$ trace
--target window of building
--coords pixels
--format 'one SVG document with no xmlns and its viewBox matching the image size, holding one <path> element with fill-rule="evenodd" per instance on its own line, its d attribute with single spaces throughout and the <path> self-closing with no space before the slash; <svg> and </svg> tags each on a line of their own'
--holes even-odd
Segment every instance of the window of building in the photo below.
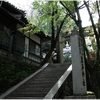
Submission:
<svg viewBox="0 0 100 100">
<path fill-rule="evenodd" d="M 29 52 L 37 55 L 40 56 L 40 45 L 35 42 L 31 40 L 29 42 Z"/>
</svg>

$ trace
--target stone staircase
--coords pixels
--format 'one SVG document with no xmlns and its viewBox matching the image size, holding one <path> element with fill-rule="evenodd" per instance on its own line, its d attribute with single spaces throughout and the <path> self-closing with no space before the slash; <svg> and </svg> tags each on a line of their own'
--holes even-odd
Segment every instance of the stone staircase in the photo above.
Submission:
<svg viewBox="0 0 100 100">
<path fill-rule="evenodd" d="M 50 64 L 45 68 L 35 75 L 28 80 L 17 88 L 10 93 L 4 97 L 2 98 L 9 99 L 43 99 L 47 94 L 50 90 L 60 78 L 64 73 L 70 65 L 69 63 L 63 63 L 61 64 Z"/>
</svg>

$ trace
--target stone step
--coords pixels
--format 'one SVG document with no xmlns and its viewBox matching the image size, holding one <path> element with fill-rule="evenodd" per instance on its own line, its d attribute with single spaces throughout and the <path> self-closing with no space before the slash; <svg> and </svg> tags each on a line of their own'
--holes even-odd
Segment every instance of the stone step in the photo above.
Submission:
<svg viewBox="0 0 100 100">
<path fill-rule="evenodd" d="M 25 90 L 20 90 L 20 92 L 25 92 L 25 91 L 29 92 L 27 91 L 36 92 L 48 92 L 49 89 L 47 88 L 42 89 L 44 88 L 34 88 L 36 89 L 28 88 L 23 89 Z"/>
<path fill-rule="evenodd" d="M 47 91 L 44 92 L 44 91 L 39 92 L 41 91 L 34 92 L 30 91 L 26 91 L 20 92 L 20 91 L 16 93 L 12 93 L 14 94 L 10 96 L 26 96 L 24 97 L 29 96 L 33 96 L 33 97 L 38 95 L 39 96 L 40 95 L 41 96 L 45 94 L 46 94 Z"/>
<path fill-rule="evenodd" d="M 43 97 L 9 97 L 6 99 L 43 99 Z"/>
<path fill-rule="evenodd" d="M 50 65 L 40 72 L 26 82 L 20 86 L 15 90 L 7 96 L 4 98 L 9 99 L 41 99 L 45 97 L 46 95 L 55 84 L 64 73 L 67 69 L 70 64 L 59 64 L 61 65 L 57 64 L 50 64 Z"/>
</svg>

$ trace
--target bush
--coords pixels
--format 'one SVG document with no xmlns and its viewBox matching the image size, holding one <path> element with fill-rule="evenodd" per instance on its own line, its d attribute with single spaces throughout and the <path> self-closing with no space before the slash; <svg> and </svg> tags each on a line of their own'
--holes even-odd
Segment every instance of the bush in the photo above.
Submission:
<svg viewBox="0 0 100 100">
<path fill-rule="evenodd" d="M 37 67 L 31 64 L 25 62 L 17 61 L 17 60 L 6 57 L 0 56 L 0 94 L 1 94 L 6 91 L 10 88 L 18 83 L 33 73 L 37 70 L 40 68 L 38 67 Z"/>
</svg>

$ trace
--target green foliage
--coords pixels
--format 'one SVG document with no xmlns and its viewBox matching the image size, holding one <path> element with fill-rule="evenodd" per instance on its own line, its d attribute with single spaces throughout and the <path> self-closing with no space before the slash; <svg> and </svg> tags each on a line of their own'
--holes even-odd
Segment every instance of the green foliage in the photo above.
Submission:
<svg viewBox="0 0 100 100">
<path fill-rule="evenodd" d="M 67 0 L 69 1 L 63 1 L 63 3 L 67 6 L 65 7 L 70 8 L 70 11 L 74 13 L 75 11 L 74 5 L 73 1 Z"/>
<path fill-rule="evenodd" d="M 33 20 L 35 17 L 35 23 L 33 22 L 37 27 L 38 25 L 38 28 L 44 32 L 46 34 L 51 34 L 51 20 L 54 19 L 54 23 L 55 31 L 58 24 L 59 25 L 64 17 L 65 15 L 64 9 L 61 7 L 60 6 L 58 3 L 58 1 L 57 0 L 55 1 L 44 1 L 46 2 L 42 1 L 35 1 L 33 4 L 33 11 L 37 12 L 36 13 L 36 14 L 37 15 L 33 16 Z M 52 13 L 54 9 L 55 14 L 52 16 Z"/>
<path fill-rule="evenodd" d="M 0 35 L 3 35 L 5 33 L 2 31 L 0 31 Z"/>
<path fill-rule="evenodd" d="M 32 9 L 32 13 L 33 11 L 34 13 L 33 17 L 32 14 L 30 19 L 29 17 L 29 24 L 28 24 L 23 28 L 18 29 L 21 31 L 24 31 L 25 34 L 32 34 L 40 32 L 40 30 L 44 32 L 47 36 L 47 34 L 51 34 L 51 20 L 54 19 L 54 26 L 56 31 L 57 25 L 59 26 L 61 22 L 66 14 L 66 10 L 61 6 L 58 0 L 51 1 L 35 0 L 32 5 L 33 5 Z M 70 21 L 68 17 L 67 25 L 63 25 L 69 28 L 64 28 L 64 31 L 63 30 L 62 28 L 62 32 L 64 32 L 65 32 L 66 34 L 65 29 L 69 32 L 69 29 L 72 30 L 73 24 L 70 18 Z M 68 8 L 70 7 L 70 10 L 73 12 L 75 12 L 73 3 L 72 1 L 68 2 L 70 1 L 63 1 Z M 52 17 L 52 13 L 54 9 L 55 14 Z M 75 22 L 74 25 L 75 27 Z M 71 24 L 71 28 L 70 26 Z"/>
<path fill-rule="evenodd" d="M 71 60 L 70 53 L 66 53 L 66 55 L 64 57 L 64 62 L 71 62 Z"/>
<path fill-rule="evenodd" d="M 31 74 L 35 72 L 39 67 L 34 66 L 25 62 L 18 61 L 14 59 L 8 59 L 10 58 L 0 56 L 0 94 L 4 92 L 21 81 L 25 78 L 29 76 Z"/>
<path fill-rule="evenodd" d="M 33 25 L 30 23 L 28 24 L 24 27 L 23 28 L 19 28 L 19 31 L 23 31 L 25 35 L 26 34 L 35 34 L 41 31 L 40 30 L 40 29 L 34 25 Z"/>
<path fill-rule="evenodd" d="M 64 91 L 63 95 L 64 97 L 67 96 L 72 96 L 73 94 L 73 88 L 72 84 L 73 86 L 72 76 L 72 72 L 71 72 L 67 79 L 66 84 L 65 82 L 65 87 L 63 91 Z M 63 97 L 62 99 L 64 99 Z"/>
<path fill-rule="evenodd" d="M 87 26 L 84 30 L 85 32 L 84 36 L 85 34 L 85 37 L 89 37 L 89 39 L 90 39 L 92 44 L 91 45 L 93 48 L 93 52 L 91 53 L 95 56 L 94 57 L 96 56 L 97 47 L 96 40 L 95 40 L 93 28 L 90 26 L 88 28 Z M 88 48 L 89 48 L 88 44 L 87 47 Z"/>
<path fill-rule="evenodd" d="M 73 29 L 76 28 L 74 29 L 78 29 L 78 28 L 74 21 L 69 17 L 68 16 L 67 20 L 66 20 L 64 25 L 63 26 L 61 32 L 62 30 L 62 33 L 69 35 L 71 34 Z"/>
<path fill-rule="evenodd" d="M 87 95 L 94 95 L 94 92 L 90 91 L 87 91 Z"/>
<path fill-rule="evenodd" d="M 94 0 L 95 1 L 90 1 L 90 4 L 91 10 L 93 14 L 98 12 L 97 4 L 96 1 L 98 2 L 98 6 L 100 9 L 100 5 L 99 0 Z"/>
</svg>

